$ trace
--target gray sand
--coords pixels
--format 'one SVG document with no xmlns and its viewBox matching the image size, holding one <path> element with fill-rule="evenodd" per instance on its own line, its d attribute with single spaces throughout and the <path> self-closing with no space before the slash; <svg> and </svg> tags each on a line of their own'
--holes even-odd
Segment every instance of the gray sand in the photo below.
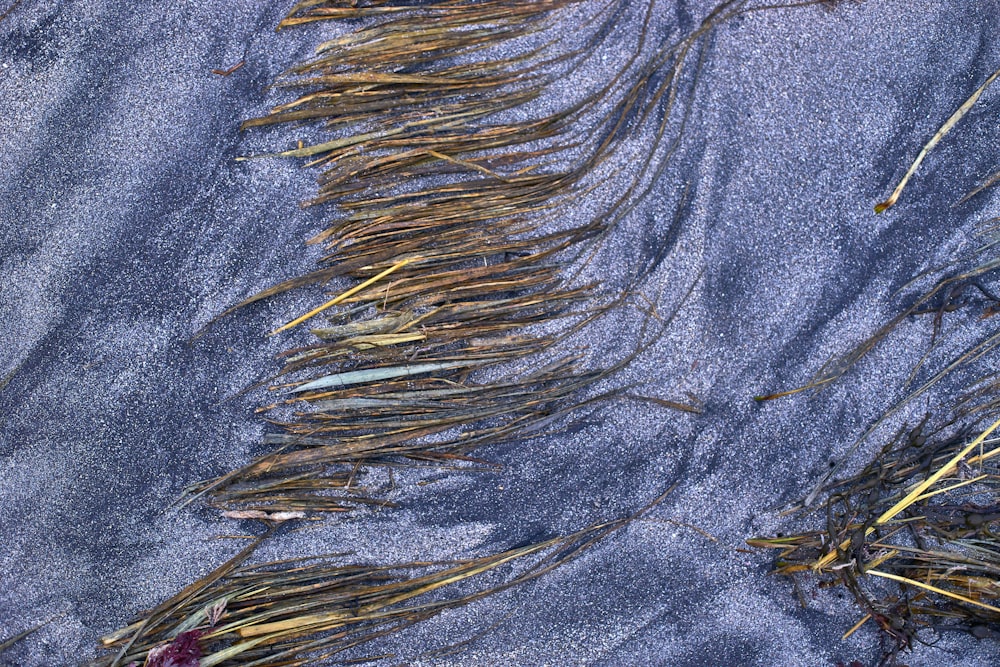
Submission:
<svg viewBox="0 0 1000 667">
<path fill-rule="evenodd" d="M 635 511 L 676 481 L 680 486 L 655 512 L 542 579 L 439 617 L 386 644 L 418 654 L 495 626 L 458 654 L 413 663 L 443 665 L 755 665 L 810 666 L 874 660 L 879 646 L 870 624 L 844 642 L 839 636 L 862 615 L 844 592 L 806 587 L 811 605 L 801 609 L 788 581 L 768 576 L 772 555 L 736 552 L 746 537 L 812 525 L 779 518 L 777 509 L 802 497 L 834 458 L 907 392 L 902 384 L 930 338 L 931 318 L 912 319 L 832 388 L 759 405 L 751 396 L 803 384 L 829 358 L 868 336 L 907 302 L 893 292 L 971 245 L 974 226 L 1000 213 L 1000 191 L 987 192 L 961 208 L 951 204 L 998 167 L 1000 87 L 990 92 L 926 162 L 896 208 L 877 218 L 871 206 L 886 196 L 921 146 L 1000 62 L 1000 4 L 994 0 L 876 0 L 753 14 L 722 27 L 711 40 L 688 122 L 678 153 L 645 202 L 618 227 L 593 271 L 614 286 L 654 240 L 674 246 L 645 288 L 671 313 L 700 271 L 704 275 L 658 346 L 641 357 L 624 375 L 648 394 L 681 401 L 689 391 L 705 403 L 704 415 L 689 415 L 624 401 L 605 406 L 569 432 L 481 452 L 504 470 L 486 473 L 396 477 L 392 498 L 405 507 L 330 522 L 268 545 L 265 556 L 350 550 L 361 560 L 392 562 L 483 554 Z M 284 67 L 305 56 L 326 28 L 273 33 L 286 6 L 181 1 L 149 4 L 93 0 L 23 1 L 0 25 L 0 378 L 14 372 L 0 399 L 0 639 L 50 618 L 51 623 L 0 657 L 4 665 L 76 665 L 94 656 L 98 638 L 217 566 L 237 549 L 231 523 L 197 507 L 165 511 L 186 485 L 240 465 L 256 452 L 264 425 L 251 414 L 264 392 L 224 400 L 272 371 L 284 342 L 261 335 L 312 301 L 303 293 L 241 311 L 189 346 L 190 336 L 227 306 L 279 280 L 309 270 L 317 256 L 300 242 L 323 223 L 323 211 L 297 207 L 313 191 L 312 177 L 292 161 L 234 159 L 290 142 L 295 132 L 239 134 L 237 124 L 278 100 L 263 89 Z M 952 633 L 904 658 L 910 666 L 984 666 L 1000 662 L 998 644 Z M 634 310 L 587 334 L 593 358 L 617 354 L 616 340 L 634 334 L 642 314 Z M 660 1 L 654 28 L 665 33 L 704 15 L 714 2 Z M 955 351 L 991 326 L 971 317 L 945 326 Z M 916 422 L 931 401 L 912 406 L 862 447 L 860 463 L 903 421 Z M 227 78 L 210 74 L 243 59 L 247 65 Z M 664 518 L 693 524 L 717 537 L 717 543 Z M 677 216 L 680 194 L 687 184 L 691 198 Z"/>
</svg>

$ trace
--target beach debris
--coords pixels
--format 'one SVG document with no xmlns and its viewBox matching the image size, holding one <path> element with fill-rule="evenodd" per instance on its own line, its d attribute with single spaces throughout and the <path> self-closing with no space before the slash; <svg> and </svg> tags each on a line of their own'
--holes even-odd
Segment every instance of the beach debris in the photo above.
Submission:
<svg viewBox="0 0 1000 667">
<path fill-rule="evenodd" d="M 248 563 L 261 543 L 296 519 L 390 504 L 383 489 L 370 487 L 365 471 L 403 466 L 483 467 L 474 450 L 542 435 L 606 401 L 626 398 L 692 413 L 701 406 L 647 396 L 610 384 L 610 379 L 653 345 L 672 320 L 648 302 L 650 314 L 633 341 L 620 340 L 617 353 L 590 360 L 581 340 L 589 326 L 626 304 L 669 253 L 669 243 L 627 270 L 624 284 L 610 292 L 581 276 L 612 232 L 655 188 L 680 143 L 713 29 L 751 9 L 743 0 L 723 0 L 686 34 L 652 34 L 655 4 L 618 1 L 588 3 L 592 14 L 576 16 L 572 36 L 559 29 L 557 12 L 584 7 L 584 0 L 302 0 L 278 27 L 356 18 L 360 20 L 318 46 L 315 56 L 285 72 L 270 88 L 287 99 L 242 127 L 303 132 L 271 156 L 301 160 L 318 175 L 318 188 L 306 206 L 326 206 L 330 222 L 308 242 L 319 252 L 318 267 L 244 299 L 234 310 L 298 289 L 322 293 L 270 331 L 291 341 L 270 388 L 276 397 L 260 408 L 271 426 L 261 457 L 238 469 L 190 488 L 187 502 L 201 498 L 230 518 L 264 520 L 269 529 L 226 563 L 101 642 L 111 653 L 96 664 L 107 667 L 170 656 L 197 657 L 199 665 L 290 666 L 353 658 L 352 651 L 454 608 L 534 579 L 569 561 L 635 518 L 597 524 L 578 532 L 487 555 L 445 563 L 346 563 L 340 555 Z M 546 91 L 591 64 L 607 39 L 621 55 L 604 81 L 552 99 Z M 627 13 L 640 28 L 623 35 L 614 28 Z M 615 161 L 627 150 L 628 168 Z"/>
<path fill-rule="evenodd" d="M 133 663 L 159 667 L 266 666 L 320 664 L 335 657 L 349 659 L 354 649 L 405 630 L 448 609 L 455 609 L 534 579 L 568 563 L 654 509 L 667 494 L 663 494 L 631 516 L 589 526 L 579 531 L 482 556 L 444 562 L 411 562 L 395 564 L 346 563 L 342 556 L 326 556 L 247 564 L 247 560 L 265 537 L 259 538 L 232 559 L 131 624 L 102 638 L 104 647 L 118 651 L 92 663 L 104 667 Z"/>
<path fill-rule="evenodd" d="M 229 68 L 222 69 L 218 68 L 211 70 L 211 73 L 215 74 L 220 76 L 227 77 L 234 73 L 240 69 L 246 64 L 246 60 L 241 60 Z"/>
<path fill-rule="evenodd" d="M 982 95 L 1000 75 L 1000 68 L 989 76 L 985 81 L 947 120 L 921 150 L 916 158 L 895 188 L 888 199 L 879 203 L 874 207 L 875 213 L 879 214 L 887 210 L 895 204 L 907 184 L 929 152 L 943 139 L 968 112 L 976 103 Z"/>
<path fill-rule="evenodd" d="M 187 503 L 200 497 L 224 512 L 344 513 L 360 506 L 389 506 L 367 472 L 394 466 L 477 466 L 472 450 L 531 437 L 601 402 L 637 396 L 610 385 L 612 377 L 651 344 L 657 333 L 641 334 L 614 359 L 590 359 L 582 345 L 585 330 L 626 303 L 661 257 L 635 270 L 632 281 L 613 294 L 602 293 L 600 284 L 575 278 L 618 222 L 646 197 L 675 148 L 688 111 L 677 99 L 694 84 L 708 33 L 744 10 L 744 2 L 724 1 L 686 36 L 654 36 L 648 31 L 654 4 L 589 3 L 591 14 L 573 40 L 556 39 L 558 12 L 588 4 L 581 0 L 436 0 L 429 2 L 306 2 L 297 4 L 278 27 L 365 18 L 361 26 L 321 43 L 312 58 L 289 69 L 271 87 L 290 98 L 242 128 L 308 128 L 307 139 L 275 155 L 302 160 L 318 174 L 318 192 L 305 205 L 329 207 L 332 220 L 308 242 L 322 249 L 318 268 L 244 299 L 235 309 L 294 290 L 334 289 L 316 305 L 276 326 L 269 335 L 296 336 L 270 389 L 280 398 L 261 407 L 274 429 L 262 443 L 271 451 L 241 468 L 188 488 Z M 589 64 L 626 11 L 643 29 L 621 42 L 625 53 L 604 82 L 556 104 L 541 104 L 549 87 Z M 611 166 L 615 156 L 642 137 L 645 149 L 626 171 Z M 698 406 L 662 398 L 644 399 L 660 408 L 697 413 Z M 577 210 L 582 195 L 604 202 L 594 210 Z M 670 324 L 657 316 L 659 333 Z"/>
<path fill-rule="evenodd" d="M 257 519 L 274 522 L 278 523 L 295 519 L 305 518 L 305 513 L 296 511 L 290 512 L 266 512 L 259 510 L 230 510 L 222 512 L 223 516 L 234 519 Z"/>
<path fill-rule="evenodd" d="M 1000 506 L 996 503 L 1000 493 L 1000 438 L 991 437 L 1000 424 L 998 419 L 972 439 L 961 433 L 929 437 L 925 426 L 899 432 L 860 473 L 825 487 L 826 499 L 814 513 L 825 518 L 825 528 L 778 537 L 761 537 L 748 540 L 750 546 L 780 550 L 775 571 L 793 578 L 808 573 L 827 583 L 843 585 L 855 598 L 864 615 L 844 636 L 848 637 L 871 620 L 887 641 L 881 664 L 893 664 L 899 652 L 951 630 L 996 632 L 1000 627 Z"/>
</svg>

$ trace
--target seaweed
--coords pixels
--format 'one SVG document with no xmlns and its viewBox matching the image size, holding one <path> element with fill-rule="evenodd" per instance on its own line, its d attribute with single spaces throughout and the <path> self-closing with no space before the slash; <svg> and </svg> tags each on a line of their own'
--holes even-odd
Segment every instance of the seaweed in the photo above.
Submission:
<svg viewBox="0 0 1000 667">
<path fill-rule="evenodd" d="M 819 579 L 821 586 L 838 585 L 847 588 L 865 615 L 845 633 L 845 639 L 871 620 L 883 641 L 880 665 L 895 665 L 899 654 L 917 643 L 930 643 L 945 632 L 966 632 L 982 639 L 1000 631 L 1000 534 L 995 527 L 1000 518 L 1000 472 L 996 462 L 1000 441 L 995 436 L 1000 395 L 995 363 L 1000 334 L 988 321 L 1000 306 L 994 285 L 1000 264 L 996 256 L 996 220 L 988 220 L 979 231 L 980 243 L 971 251 L 955 256 L 944 266 L 914 277 L 901 292 L 937 273 L 936 281 L 868 338 L 822 366 L 810 382 L 801 387 L 756 398 L 770 400 L 837 382 L 875 347 L 890 338 L 905 321 L 930 314 L 929 343 L 905 382 L 903 396 L 869 427 L 825 473 L 795 510 L 807 510 L 819 529 L 748 539 L 750 546 L 780 550 L 774 572 L 794 578 L 806 572 Z M 878 214 L 894 205 L 928 153 L 957 125 L 1000 74 L 998 69 L 952 114 L 920 152 L 888 199 L 874 206 Z M 862 444 L 923 396 L 929 411 L 916 427 L 903 426 L 857 471 L 839 478 Z M 943 324 L 964 310 L 964 317 L 946 333 Z M 958 201 L 962 203 L 991 185 L 990 180 Z"/>
<path fill-rule="evenodd" d="M 652 1 L 641 6 L 641 28 L 610 80 L 570 100 L 547 100 L 547 90 L 585 65 L 631 4 L 620 0 L 594 3 L 573 46 L 564 47 L 553 14 L 584 4 L 583 0 L 355 0 L 351 2 L 303 0 L 290 11 L 278 29 L 332 21 L 357 21 L 357 27 L 319 44 L 314 57 L 289 69 L 271 88 L 288 99 L 242 125 L 243 130 L 305 133 L 294 147 L 257 157 L 298 159 L 317 174 L 317 192 L 304 206 L 323 206 L 332 218 L 308 243 L 320 255 L 317 268 L 249 296 L 222 315 L 300 289 L 311 302 L 269 333 L 292 340 L 279 356 L 282 366 L 266 383 L 276 397 L 259 406 L 271 426 L 259 457 L 239 469 L 189 487 L 185 502 L 201 499 L 230 519 L 257 519 L 270 527 L 225 564 L 102 640 L 109 653 L 94 663 L 103 667 L 198 653 L 199 665 L 300 665 L 354 659 L 354 651 L 456 607 L 533 580 L 579 555 L 659 502 L 630 517 L 492 554 L 448 563 L 346 563 L 342 554 L 250 564 L 261 543 L 305 520 L 367 506 L 390 507 L 389 495 L 364 485 L 367 469 L 415 465 L 476 470 L 490 467 L 474 456 L 484 447 L 536 437 L 610 400 L 643 400 L 668 409 L 697 412 L 697 405 L 638 395 L 616 375 L 657 342 L 672 320 L 650 310 L 634 340 L 619 342 L 617 357 L 594 360 L 578 342 L 591 324 L 640 298 L 642 286 L 663 255 L 629 272 L 625 286 L 611 290 L 583 276 L 617 225 L 647 197 L 679 145 L 692 105 L 681 100 L 696 85 L 712 30 L 744 12 L 819 4 L 815 1 L 758 7 L 739 0 L 721 1 L 689 35 L 651 35 Z M 625 170 L 613 161 L 636 144 L 645 146 Z"/>
<path fill-rule="evenodd" d="M 826 516 L 826 528 L 782 537 L 760 537 L 747 540 L 751 547 L 781 549 L 775 572 L 789 576 L 808 572 L 826 582 L 845 586 L 865 613 L 862 619 L 844 635 L 848 636 L 872 619 L 888 642 L 882 663 L 892 665 L 898 652 L 947 631 L 973 631 L 977 628 L 1000 630 L 1000 592 L 995 582 L 1000 573 L 1000 535 L 995 530 L 1000 517 L 1000 475 L 995 458 L 1000 454 L 1000 440 L 990 437 L 1000 424 L 997 420 L 973 439 L 962 433 L 928 433 L 926 422 L 912 429 L 902 429 L 859 473 L 823 488 L 826 498 L 816 512 Z"/>
</svg>

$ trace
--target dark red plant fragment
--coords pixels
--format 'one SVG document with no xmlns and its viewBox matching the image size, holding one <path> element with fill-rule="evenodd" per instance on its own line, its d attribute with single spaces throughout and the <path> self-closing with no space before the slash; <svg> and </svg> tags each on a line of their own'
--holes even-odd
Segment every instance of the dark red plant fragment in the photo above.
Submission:
<svg viewBox="0 0 1000 667">
<path fill-rule="evenodd" d="M 199 630 L 191 630 L 178 634 L 171 643 L 152 649 L 149 653 L 144 667 L 200 667 L 200 659 L 203 655 L 197 640 L 204 634 Z"/>
</svg>

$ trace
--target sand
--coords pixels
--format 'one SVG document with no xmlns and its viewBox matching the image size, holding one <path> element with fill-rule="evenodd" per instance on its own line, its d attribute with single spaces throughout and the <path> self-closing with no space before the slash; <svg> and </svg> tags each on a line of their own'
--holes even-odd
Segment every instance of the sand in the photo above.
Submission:
<svg viewBox="0 0 1000 667">
<path fill-rule="evenodd" d="M 1000 4 L 993 0 L 884 0 L 755 13 L 722 26 L 711 38 L 698 85 L 683 92 L 692 112 L 676 153 L 647 198 L 615 231 L 592 271 L 612 287 L 664 243 L 671 249 L 644 289 L 676 318 L 656 347 L 641 356 L 623 376 L 648 394 L 681 401 L 690 392 L 706 406 L 698 416 L 625 401 L 605 405 L 565 432 L 483 451 L 503 469 L 493 473 L 399 476 L 392 498 L 404 507 L 330 521 L 267 546 L 268 555 L 344 550 L 377 563 L 483 554 L 635 511 L 675 482 L 678 486 L 656 511 L 545 578 L 433 619 L 393 642 L 414 665 L 754 665 L 811 666 L 876 660 L 879 641 L 869 625 L 844 642 L 839 636 L 862 615 L 845 593 L 805 586 L 810 606 L 802 609 L 788 581 L 769 576 L 773 554 L 736 552 L 748 536 L 815 526 L 809 518 L 781 519 L 779 509 L 801 497 L 874 421 L 907 393 L 903 383 L 930 338 L 931 317 L 914 318 L 829 389 L 758 405 L 752 396 L 802 385 L 830 358 L 867 337 L 908 303 L 896 290 L 974 244 L 975 226 L 1000 213 L 1000 191 L 988 191 L 961 207 L 952 204 L 997 168 L 999 88 L 990 92 L 924 164 L 896 207 L 878 218 L 872 212 L 935 130 L 1000 63 Z M 0 24 L 0 377 L 9 377 L 0 400 L 0 639 L 49 619 L 49 624 L 0 656 L 3 665 L 77 665 L 95 656 L 98 638 L 225 561 L 239 543 L 212 538 L 235 531 L 233 524 L 199 507 L 167 509 L 188 484 L 230 470 L 257 453 L 264 424 L 251 412 L 265 394 L 231 395 L 274 371 L 283 342 L 263 334 L 311 301 L 299 294 L 240 311 L 193 344 L 189 338 L 223 309 L 279 280 L 309 270 L 318 255 L 300 243 L 325 220 L 322 210 L 298 208 L 315 186 L 294 160 L 235 160 L 289 142 L 294 133 L 239 133 L 239 120 L 261 113 L 278 99 L 266 83 L 309 52 L 323 28 L 273 33 L 286 6 L 210 2 L 140 3 L 76 0 L 50 4 L 24 0 Z M 986 666 L 1000 662 L 998 644 L 953 632 L 903 658 L 910 666 Z M 617 354 L 616 341 L 634 334 L 642 314 L 634 310 L 587 332 L 592 359 Z M 715 3 L 659 0 L 655 30 L 689 29 Z M 969 315 L 944 323 L 952 349 L 958 350 L 994 325 Z M 918 421 L 931 400 L 907 408 L 860 448 L 859 462 L 901 423 Z M 472 637 L 457 655 L 420 659 L 421 652 Z M 226 78 L 210 72 L 243 61 L 246 65 Z M 626 151 L 616 164 L 627 170 L 635 159 Z M 696 525 L 716 540 L 667 519 Z"/>
</svg>

